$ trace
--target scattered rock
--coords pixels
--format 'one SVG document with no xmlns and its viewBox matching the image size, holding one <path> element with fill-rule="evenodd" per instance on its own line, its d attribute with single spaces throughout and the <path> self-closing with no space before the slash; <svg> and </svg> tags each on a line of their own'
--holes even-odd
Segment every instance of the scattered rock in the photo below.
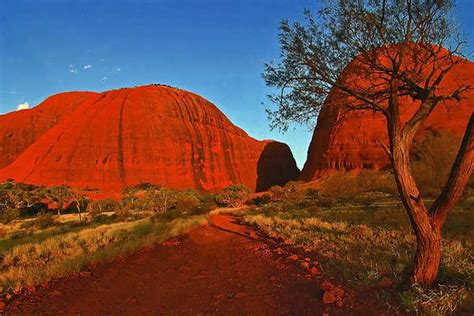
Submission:
<svg viewBox="0 0 474 316">
<path fill-rule="evenodd" d="M 288 259 L 295 261 L 296 261 L 300 258 L 296 255 L 290 255 L 292 256 L 288 256 Z"/>
<path fill-rule="evenodd" d="M 6 294 L 5 294 L 4 298 L 6 302 L 10 301 L 12 299 L 12 295 L 8 293 Z"/>
<path fill-rule="evenodd" d="M 391 278 L 387 277 L 383 277 L 378 283 L 378 287 L 380 288 L 387 289 L 393 287 L 394 283 L 394 282 Z"/>
<path fill-rule="evenodd" d="M 180 244 L 180 242 L 176 240 L 170 239 L 172 240 L 167 240 L 161 243 L 162 246 L 169 247 L 176 246 Z"/>
<path fill-rule="evenodd" d="M 138 299 L 137 299 L 133 297 L 129 298 L 127 300 L 128 305 L 129 304 L 134 304 L 138 302 Z"/>
<path fill-rule="evenodd" d="M 276 247 L 275 252 L 280 255 L 284 253 L 284 250 L 281 248 L 277 248 Z"/>
<path fill-rule="evenodd" d="M 236 299 L 242 298 L 246 296 L 247 296 L 247 294 L 243 292 L 239 292 L 235 294 L 234 298 L 238 298 Z"/>
<path fill-rule="evenodd" d="M 310 272 L 311 274 L 316 276 L 321 275 L 321 273 L 317 267 L 312 267 L 310 270 Z"/>
<path fill-rule="evenodd" d="M 306 261 L 302 261 L 301 264 L 302 267 L 307 270 L 310 270 L 311 265 L 310 264 L 310 263 Z"/>
<path fill-rule="evenodd" d="M 325 281 L 321 283 L 320 287 L 325 291 L 328 291 L 335 287 L 334 286 L 330 281 L 325 280 Z"/>
<path fill-rule="evenodd" d="M 4 302 L 0 300 L 0 311 L 3 311 L 5 308 L 5 303 Z"/>
<path fill-rule="evenodd" d="M 91 277 L 92 273 L 93 272 L 87 271 L 81 271 L 80 274 L 81 277 Z"/>
<path fill-rule="evenodd" d="M 285 239 L 284 241 L 283 239 L 283 244 L 286 245 L 293 245 L 293 242 L 291 240 Z"/>
<path fill-rule="evenodd" d="M 252 230 L 249 234 L 249 237 L 253 239 L 257 239 L 257 236 L 255 232 L 253 231 Z"/>
<path fill-rule="evenodd" d="M 309 263 L 311 262 L 311 259 L 308 257 L 304 258 L 304 262 L 305 261 Z"/>
<path fill-rule="evenodd" d="M 336 302 L 336 298 L 332 292 L 330 291 L 325 291 L 323 295 L 323 300 L 324 304 L 332 304 Z"/>
<path fill-rule="evenodd" d="M 28 293 L 34 293 L 36 290 L 37 289 L 33 286 L 28 287 L 26 290 Z"/>
<path fill-rule="evenodd" d="M 54 296 L 61 296 L 62 294 L 63 293 L 57 290 L 55 290 L 51 292 L 51 295 Z"/>
</svg>

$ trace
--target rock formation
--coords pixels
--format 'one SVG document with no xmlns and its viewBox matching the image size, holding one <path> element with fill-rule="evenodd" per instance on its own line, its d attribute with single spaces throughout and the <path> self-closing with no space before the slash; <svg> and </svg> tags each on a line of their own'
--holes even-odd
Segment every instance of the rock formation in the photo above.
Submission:
<svg viewBox="0 0 474 316">
<path fill-rule="evenodd" d="M 263 190 L 274 184 L 282 184 L 297 177 L 298 169 L 288 146 L 272 141 L 258 141 L 248 136 L 244 131 L 232 124 L 216 106 L 196 94 L 165 86 L 152 85 L 140 87 L 119 89 L 96 94 L 86 98 L 76 107 L 67 109 L 70 113 L 39 137 L 8 166 L 0 170 L 0 181 L 11 178 L 19 182 L 46 185 L 66 184 L 81 189 L 98 189 L 104 192 L 120 192 L 123 188 L 146 182 L 179 189 L 192 188 L 209 191 L 223 188 L 231 184 L 243 184 L 253 189 Z M 10 121 L 9 116 L 17 113 L 6 115 L 7 125 Z M 5 137 L 3 130 L 0 137 Z"/>
<path fill-rule="evenodd" d="M 90 92 L 69 92 L 55 95 L 48 98 L 39 105 L 31 109 L 14 112 L 3 115 L 0 115 L 0 169 L 6 166 L 16 159 L 22 152 L 44 133 L 49 129 L 54 126 L 66 115 L 70 113 L 80 104 L 85 100 L 96 95 L 96 93 Z"/>
<path fill-rule="evenodd" d="M 326 174 L 338 171 L 357 171 L 363 169 L 372 169 L 377 170 L 389 167 L 389 158 L 381 144 L 388 145 L 388 139 L 385 119 L 382 114 L 367 110 L 347 111 L 348 100 L 338 89 L 334 89 L 329 95 L 320 112 L 308 152 L 307 160 L 300 175 L 300 179 L 306 181 L 314 180 Z M 447 101 L 439 104 L 431 114 L 425 125 L 419 132 L 417 136 L 419 140 L 425 130 L 434 129 L 446 130 L 451 133 L 461 137 L 464 133 L 469 118 L 474 109 L 474 90 L 466 91 L 461 101 Z M 445 92 L 452 91 L 460 85 L 470 84 L 474 87 L 474 63 L 466 60 L 454 68 L 446 77 L 439 88 Z M 401 106 L 402 121 L 406 121 L 417 107 L 409 97 L 402 99 Z M 363 76 L 351 75 L 351 65 L 349 65 L 341 77 L 347 83 L 357 82 L 363 86 L 364 82 Z"/>
</svg>

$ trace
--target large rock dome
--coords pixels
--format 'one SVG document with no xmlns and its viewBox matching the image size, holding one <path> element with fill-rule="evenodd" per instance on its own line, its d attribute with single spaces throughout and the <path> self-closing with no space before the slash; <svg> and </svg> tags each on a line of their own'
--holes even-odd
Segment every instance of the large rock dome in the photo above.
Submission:
<svg viewBox="0 0 474 316">
<path fill-rule="evenodd" d="M 390 166 L 389 158 L 381 144 L 388 145 L 388 140 L 386 122 L 382 114 L 368 110 L 349 111 L 347 106 L 350 102 L 345 94 L 336 88 L 331 91 L 320 112 L 308 152 L 307 160 L 300 175 L 300 179 L 306 181 L 315 180 L 327 174 L 339 171 L 357 171 L 363 169 L 379 170 Z M 417 136 L 418 141 L 426 130 L 445 130 L 457 136 L 463 135 L 471 114 L 474 110 L 474 90 L 467 90 L 460 101 L 451 100 L 440 103 L 431 114 Z M 439 88 L 444 94 L 453 91 L 459 86 L 470 85 L 474 87 L 474 63 L 467 60 L 461 60 L 446 76 Z M 343 84 L 371 87 L 365 76 L 352 69 L 354 63 L 350 63 L 346 68 L 340 78 Z M 406 122 L 418 107 L 410 97 L 402 97 L 400 106 L 402 122 Z"/>
<path fill-rule="evenodd" d="M 123 188 L 146 182 L 179 189 L 192 188 L 202 190 L 218 190 L 231 184 L 243 184 L 255 190 L 264 190 L 271 185 L 282 184 L 297 177 L 299 171 L 288 146 L 274 141 L 258 141 L 250 137 L 241 129 L 232 124 L 226 116 L 214 105 L 198 95 L 172 87 L 158 85 L 142 86 L 84 95 L 78 103 L 63 110 L 68 114 L 52 119 L 45 125 L 50 128 L 37 133 L 22 146 L 9 145 L 7 150 L 21 151 L 14 161 L 0 171 L 0 180 L 13 179 L 18 182 L 45 185 L 56 185 L 63 184 L 82 189 L 98 189 L 104 192 L 120 192 Z M 15 125 L 16 112 L 0 117 L 6 125 Z M 35 109 L 42 109 L 45 113 L 57 107 L 45 105 L 49 99 Z M 0 139 L 6 138 L 7 129 L 0 129 Z M 25 123 L 25 134 L 32 127 Z M 23 150 L 27 143 L 32 144 Z"/>
</svg>

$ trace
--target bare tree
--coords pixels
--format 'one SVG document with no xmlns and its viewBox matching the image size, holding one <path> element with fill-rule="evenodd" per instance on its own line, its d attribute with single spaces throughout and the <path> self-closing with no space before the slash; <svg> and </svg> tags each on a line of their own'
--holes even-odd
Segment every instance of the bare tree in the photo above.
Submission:
<svg viewBox="0 0 474 316">
<path fill-rule="evenodd" d="M 439 88 L 449 73 L 469 62 L 462 56 L 462 50 L 466 43 L 460 39 L 451 15 L 454 4 L 453 0 L 327 0 L 315 19 L 308 10 L 304 23 L 283 21 L 280 27 L 281 59 L 277 64 L 266 64 L 263 76 L 268 85 L 279 88 L 279 93 L 268 96 L 277 106 L 276 110 L 267 109 L 272 127 L 286 130 L 291 122 L 312 124 L 330 91 L 344 100 L 347 111 L 362 110 L 375 111 L 385 118 L 389 141 L 384 147 L 389 155 L 400 196 L 416 236 L 417 246 L 410 282 L 430 287 L 437 278 L 441 257 L 441 231 L 446 218 L 460 198 L 472 172 L 474 152 L 473 143 L 474 115 L 469 112 L 470 120 L 457 156 L 444 189 L 431 207 L 426 206 L 410 170 L 410 148 L 416 134 L 436 107 L 448 100 L 461 101 L 465 92 L 473 87 L 461 83 L 449 91 Z M 413 114 L 406 120 L 401 117 L 401 107 L 410 106 Z"/>
</svg>

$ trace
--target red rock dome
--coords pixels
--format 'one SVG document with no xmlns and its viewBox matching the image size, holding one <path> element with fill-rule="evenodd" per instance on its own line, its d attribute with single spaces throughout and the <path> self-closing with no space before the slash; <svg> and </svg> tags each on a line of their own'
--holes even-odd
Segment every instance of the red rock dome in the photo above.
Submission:
<svg viewBox="0 0 474 316">
<path fill-rule="evenodd" d="M 82 189 L 98 189 L 104 192 L 119 192 L 125 187 L 147 182 L 178 189 L 191 188 L 202 190 L 217 190 L 232 184 L 243 184 L 253 189 L 264 190 L 270 185 L 281 184 L 297 177 L 298 171 L 295 161 L 287 145 L 271 141 L 258 141 L 248 136 L 244 131 L 232 124 L 216 106 L 196 94 L 165 86 L 153 85 L 143 87 L 119 89 L 90 95 L 72 109 L 55 125 L 45 132 L 8 166 L 0 170 L 0 180 L 13 179 L 18 182 L 45 185 L 56 185 L 63 184 Z M 16 112 L 3 117 L 7 124 L 13 124 L 9 118 Z M 46 108 L 45 103 L 37 108 Z"/>
<path fill-rule="evenodd" d="M 348 98 L 337 89 L 332 90 L 320 112 L 308 152 L 307 160 L 300 175 L 300 179 L 306 181 L 315 180 L 326 174 L 338 171 L 356 171 L 362 169 L 371 169 L 378 170 L 390 166 L 389 158 L 380 143 L 388 144 L 386 121 L 382 114 L 368 110 L 347 111 Z M 459 136 L 463 135 L 471 114 L 474 109 L 474 89 L 465 92 L 461 101 L 447 101 L 439 104 L 431 114 L 426 123 L 416 137 L 420 137 L 427 129 L 442 129 Z M 474 86 L 474 63 L 464 60 L 447 75 L 439 88 L 442 92 L 454 91 L 458 86 L 469 84 Z M 417 107 L 409 97 L 401 99 L 401 113 L 402 121 L 407 121 Z M 343 73 L 342 80 L 349 84 L 355 83 L 364 86 L 364 77 L 353 73 L 350 64 Z"/>
<path fill-rule="evenodd" d="M 69 92 L 55 95 L 48 98 L 39 105 L 31 109 L 14 112 L 0 116 L 0 169 L 6 166 L 16 159 L 21 153 L 46 131 L 57 124 L 64 116 L 70 113 L 80 104 L 85 100 L 96 95 L 96 93 L 90 92 Z"/>
</svg>

